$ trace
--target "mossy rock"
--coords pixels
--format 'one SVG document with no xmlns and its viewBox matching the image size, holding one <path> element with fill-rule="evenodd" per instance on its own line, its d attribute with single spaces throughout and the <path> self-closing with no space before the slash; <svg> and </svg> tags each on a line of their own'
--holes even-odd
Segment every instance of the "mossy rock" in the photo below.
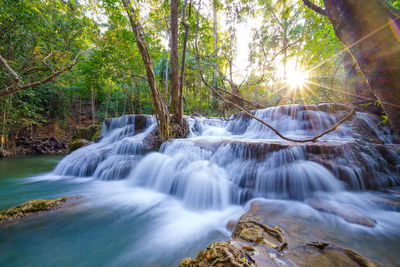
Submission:
<svg viewBox="0 0 400 267">
<path fill-rule="evenodd" d="M 101 134 L 101 129 L 99 129 L 93 136 L 91 140 L 91 141 L 96 142 L 98 142 L 101 138 L 102 137 Z"/>
<path fill-rule="evenodd" d="M 91 142 L 85 139 L 75 139 L 77 140 L 73 140 L 69 146 L 69 151 L 72 152 L 78 149 L 86 146 L 90 144 L 91 144 Z"/>
<path fill-rule="evenodd" d="M 94 124 L 87 127 L 79 127 L 77 130 L 75 136 L 74 134 L 74 139 L 81 139 L 92 140 L 95 134 L 99 131 L 101 131 L 102 127 L 101 125 L 96 125 Z"/>
<path fill-rule="evenodd" d="M 52 200 L 48 200 L 42 199 L 32 200 L 16 206 L 0 211 L 0 224 L 12 222 L 25 217 L 47 211 L 58 209 L 68 201 L 77 198 L 67 197 L 62 197 L 57 199 Z"/>
</svg>

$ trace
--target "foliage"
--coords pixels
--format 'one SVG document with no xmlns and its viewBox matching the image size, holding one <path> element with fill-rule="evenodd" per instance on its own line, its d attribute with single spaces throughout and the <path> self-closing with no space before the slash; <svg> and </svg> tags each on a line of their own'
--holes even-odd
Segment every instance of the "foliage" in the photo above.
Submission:
<svg viewBox="0 0 400 267">
<path fill-rule="evenodd" d="M 130 113 L 152 113 L 152 102 L 141 57 L 122 4 L 120 0 L 55 1 L 49 0 L 2 0 L 0 4 L 0 53 L 14 70 L 27 82 L 40 79 L 69 64 L 78 52 L 91 48 L 79 58 L 77 66 L 71 71 L 61 76 L 54 82 L 0 99 L 0 134 L 13 139 L 20 129 L 57 121 L 67 124 L 79 124 L 85 120 L 101 122 L 105 118 Z M 330 88 L 342 88 L 346 74 L 342 66 L 342 54 L 343 48 L 327 18 L 319 15 L 307 8 L 299 1 L 261 0 L 257 1 L 239 0 L 204 0 L 200 9 L 198 34 L 201 63 L 206 80 L 230 91 L 234 91 L 233 84 L 240 85 L 240 95 L 268 106 L 283 102 L 287 90 L 281 90 L 283 81 L 282 66 L 291 64 L 308 71 L 311 79 L 318 85 L 309 84 L 309 90 L 287 99 L 286 103 L 329 101 L 347 101 L 343 94 L 333 92 Z M 169 2 L 143 0 L 135 4 L 154 66 L 158 87 L 166 101 L 170 103 L 169 68 Z M 195 46 L 199 1 L 189 1 L 186 20 L 189 25 L 189 32 L 186 55 L 184 86 L 184 112 L 189 115 L 220 116 L 223 108 L 200 79 Z M 239 25 L 248 25 L 253 34 L 253 39 L 250 44 L 249 65 L 245 73 L 229 75 L 233 65 L 245 65 L 236 61 L 239 49 L 236 45 L 242 34 L 237 31 Z M 9 85 L 10 77 L 0 68 L 0 84 Z M 216 36 L 213 29 L 212 8 L 216 9 L 218 22 Z M 181 57 L 184 29 L 180 24 L 179 33 L 179 52 Z M 400 1 L 388 0 L 395 7 L 399 7 Z M 183 1 L 179 1 L 179 14 L 182 15 Z M 261 20 L 260 27 L 249 24 Z M 323 1 L 314 1 L 321 6 Z M 214 51 L 214 40 L 218 46 Z"/>
</svg>

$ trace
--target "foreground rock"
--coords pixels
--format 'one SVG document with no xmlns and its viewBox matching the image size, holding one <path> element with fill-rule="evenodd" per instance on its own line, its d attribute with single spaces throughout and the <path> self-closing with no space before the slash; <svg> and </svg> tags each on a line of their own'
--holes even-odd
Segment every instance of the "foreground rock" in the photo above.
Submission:
<svg viewBox="0 0 400 267">
<path fill-rule="evenodd" d="M 341 217 L 346 221 L 352 223 L 361 225 L 372 228 L 376 226 L 376 221 L 367 214 L 360 209 L 350 205 L 343 204 L 339 207 L 322 200 L 313 200 L 309 201 L 309 205 L 315 209 L 321 211 L 328 213 L 334 214 Z"/>
<path fill-rule="evenodd" d="M 16 206 L 0 211 L 0 225 L 14 222 L 26 217 L 27 217 L 58 209 L 59 209 L 73 203 L 73 201 L 79 199 L 76 197 L 62 197 L 57 199 L 52 200 L 48 200 L 42 199 L 32 200 Z"/>
<path fill-rule="evenodd" d="M 231 237 L 227 242 L 214 242 L 210 244 L 208 248 L 200 252 L 195 259 L 187 258 L 181 260 L 180 267 L 221 266 L 233 266 L 238 267 L 259 266 L 315 266 L 322 267 L 347 266 L 351 267 L 364 266 L 372 267 L 377 265 L 372 261 L 350 249 L 319 241 L 320 238 L 329 240 L 325 233 L 312 226 L 282 215 L 283 206 L 279 204 L 265 203 L 254 201 L 251 206 L 250 210 L 242 216 L 236 224 Z M 232 221 L 228 224 L 232 227 Z"/>
</svg>

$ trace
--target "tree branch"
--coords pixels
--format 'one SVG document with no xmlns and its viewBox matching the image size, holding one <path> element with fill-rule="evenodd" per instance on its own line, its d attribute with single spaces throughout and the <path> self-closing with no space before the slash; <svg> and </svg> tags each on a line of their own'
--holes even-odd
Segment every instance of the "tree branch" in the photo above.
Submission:
<svg viewBox="0 0 400 267">
<path fill-rule="evenodd" d="M 88 51 L 86 50 L 78 53 L 75 57 L 73 61 L 69 66 L 62 69 L 43 79 L 39 81 L 33 82 L 29 84 L 25 85 L 21 85 L 20 83 L 20 79 L 17 73 L 15 73 L 9 65 L 8 65 L 6 60 L 0 55 L 0 60 L 2 64 L 5 68 L 8 73 L 12 76 L 13 80 L 13 84 L 1 90 L 0 91 L 0 97 L 1 97 L 21 91 L 27 89 L 31 88 L 48 83 L 52 81 L 57 77 L 63 73 L 70 70 L 75 66 L 77 59 L 83 52 Z"/>
<path fill-rule="evenodd" d="M 318 6 L 309 0 L 303 0 L 303 2 L 306 6 L 319 14 L 324 15 L 322 16 L 327 16 L 326 10 Z"/>
<path fill-rule="evenodd" d="M 247 110 L 243 107 L 237 104 L 223 98 L 219 92 L 206 81 L 203 75 L 198 48 L 198 40 L 199 18 L 199 9 L 197 12 L 197 24 L 195 42 L 195 47 L 197 55 L 197 61 L 199 69 L 199 72 L 201 79 L 206 86 L 210 89 L 226 104 L 231 105 L 239 109 L 245 114 L 261 123 L 273 131 L 277 135 L 281 138 L 288 141 L 300 143 L 312 142 L 316 142 L 320 138 L 325 135 L 335 130 L 344 122 L 349 119 L 354 115 L 356 110 L 354 108 L 343 118 L 333 126 L 329 129 L 325 131 L 318 135 L 308 139 L 299 140 L 286 137 L 279 132 L 279 131 L 269 124 L 253 115 Z"/>
<path fill-rule="evenodd" d="M 20 79 L 17 73 L 10 67 L 5 59 L 0 55 L 0 60 L 3 66 L 4 66 L 6 70 L 11 76 L 16 87 L 20 85 Z"/>
</svg>

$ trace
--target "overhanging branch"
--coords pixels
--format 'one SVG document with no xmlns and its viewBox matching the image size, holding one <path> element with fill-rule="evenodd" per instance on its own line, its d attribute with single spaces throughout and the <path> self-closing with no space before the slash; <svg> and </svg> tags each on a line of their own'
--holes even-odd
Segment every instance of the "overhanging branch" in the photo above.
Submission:
<svg viewBox="0 0 400 267">
<path fill-rule="evenodd" d="M 327 134 L 335 130 L 343 123 L 349 119 L 352 118 L 355 113 L 355 107 L 345 116 L 337 123 L 327 130 L 311 138 L 299 140 L 286 137 L 283 135 L 276 129 L 272 126 L 261 119 L 255 116 L 242 106 L 232 102 L 226 99 L 212 86 L 205 80 L 202 69 L 200 59 L 198 48 L 198 41 L 199 19 L 199 15 L 200 5 L 197 11 L 197 23 L 195 39 L 195 48 L 197 55 L 197 62 L 201 79 L 204 84 L 211 90 L 225 103 L 235 107 L 242 111 L 243 113 L 256 120 L 273 131 L 277 135 L 281 138 L 285 140 L 299 143 L 314 142 L 318 141 L 318 139 Z"/>
<path fill-rule="evenodd" d="M 318 6 L 309 0 L 303 0 L 303 2 L 307 7 L 320 14 L 324 16 L 327 16 L 326 10 Z"/>
<path fill-rule="evenodd" d="M 65 72 L 70 70 L 75 66 L 77 59 L 83 52 L 88 51 L 86 50 L 78 53 L 70 65 L 56 72 L 54 72 L 49 76 L 39 81 L 33 82 L 29 84 L 23 85 L 21 85 L 21 81 L 20 78 L 16 72 L 10 67 L 5 59 L 0 55 L 0 60 L 2 64 L 13 79 L 12 85 L 9 86 L 1 90 L 0 91 L 0 97 L 1 97 L 21 91 L 27 89 L 31 88 L 48 83 L 52 81 L 57 77 Z"/>
</svg>

